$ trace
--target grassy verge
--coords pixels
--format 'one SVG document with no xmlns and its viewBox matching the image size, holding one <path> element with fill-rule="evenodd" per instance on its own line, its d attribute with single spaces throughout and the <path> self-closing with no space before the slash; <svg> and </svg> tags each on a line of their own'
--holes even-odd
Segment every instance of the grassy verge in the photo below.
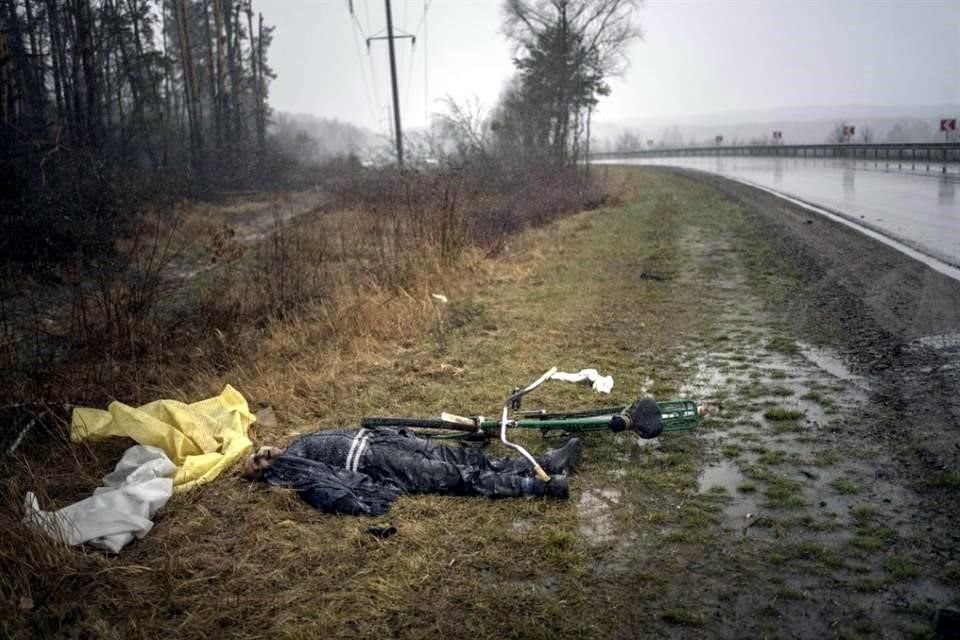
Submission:
<svg viewBox="0 0 960 640">
<path fill-rule="evenodd" d="M 806 427 L 787 402 L 784 385 L 814 386 L 797 363 L 799 346 L 762 308 L 796 285 L 775 266 L 736 205 L 688 181 L 655 171 L 608 175 L 623 188 L 626 205 L 579 214 L 518 236 L 499 260 L 474 256 L 398 295 L 374 292 L 332 305 L 310 305 L 266 333 L 258 351 L 236 366 L 198 368 L 190 381 L 166 387 L 168 394 L 190 399 L 216 392 L 227 381 L 242 391 L 256 408 L 271 405 L 279 424 L 256 429 L 257 444 L 283 442 L 307 430 L 353 424 L 367 414 L 493 413 L 508 391 L 554 365 L 568 371 L 590 366 L 615 375 L 616 387 L 603 404 L 628 403 L 640 395 L 694 395 L 715 410 L 698 434 L 670 434 L 646 445 L 627 435 L 595 434 L 586 437 L 585 459 L 570 501 L 465 499 L 433 496 L 402 497 L 386 517 L 375 520 L 328 516 L 311 510 L 293 496 L 229 477 L 169 503 L 149 536 L 115 559 L 74 550 L 34 561 L 36 579 L 20 578 L 29 600 L 2 629 L 16 635 L 63 633 L 105 636 L 384 637 L 548 638 L 771 634 L 807 619 L 815 633 L 870 635 L 870 599 L 931 569 L 882 519 L 859 466 L 833 482 L 834 450 L 805 446 Z M 586 406 L 599 401 L 588 389 L 554 383 L 528 400 L 555 408 Z M 747 475 L 730 490 L 699 487 L 700 472 L 720 459 L 742 465 Z M 399 534 L 384 541 L 367 534 L 366 527 L 390 522 Z M 730 526 L 730 509 L 755 500 L 754 511 Z M 534 451 L 551 445 L 536 435 L 517 435 Z M 917 624 L 922 602 L 903 616 L 904 624 Z M 835 514 L 817 491 L 843 503 Z M 751 376 L 770 369 L 776 385 Z M 430 293 L 448 295 L 449 304 L 435 302 Z"/>
</svg>

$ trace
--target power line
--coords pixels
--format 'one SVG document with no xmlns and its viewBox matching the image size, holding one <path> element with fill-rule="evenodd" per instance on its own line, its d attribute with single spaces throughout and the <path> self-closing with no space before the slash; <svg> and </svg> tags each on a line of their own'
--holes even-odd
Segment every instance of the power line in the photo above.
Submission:
<svg viewBox="0 0 960 640">
<path fill-rule="evenodd" d="M 415 36 L 419 34 L 420 27 L 424 25 L 427 13 L 431 0 L 425 0 L 424 5 L 424 9 L 420 21 L 414 31 Z"/>
<path fill-rule="evenodd" d="M 357 16 L 353 14 L 354 22 L 361 35 L 365 40 L 367 47 L 366 63 L 370 65 L 370 83 L 372 87 L 373 99 L 373 105 L 371 108 L 371 114 L 377 127 L 383 126 L 383 122 L 378 114 L 379 108 L 383 101 L 380 94 L 379 88 L 380 84 L 377 69 L 370 54 L 370 39 L 378 36 L 386 29 L 382 29 L 372 35 L 368 35 L 372 29 L 369 14 L 369 5 L 368 0 L 364 0 L 364 6 L 365 18 L 367 25 L 367 29 L 365 32 Z M 363 66 L 364 64 L 361 55 L 361 72 L 364 72 Z M 385 126 L 390 129 L 389 123 Z"/>
<path fill-rule="evenodd" d="M 412 83 L 412 78 L 416 48 L 416 42 L 414 38 L 411 50 L 409 54 L 409 59 L 407 76 L 404 103 L 404 112 L 408 111 L 409 99 Z"/>
<path fill-rule="evenodd" d="M 362 84 L 366 103 L 374 122 L 376 122 L 376 109 L 374 104 L 371 99 L 369 88 L 367 84 L 367 79 L 364 61 L 357 38 L 357 31 L 355 28 L 352 32 L 353 39 L 360 66 Z M 350 13 L 356 27 L 363 35 L 363 30 L 353 10 L 353 3 L 349 2 Z"/>
<path fill-rule="evenodd" d="M 429 130 L 429 110 L 428 106 L 429 94 L 429 76 L 428 72 L 429 68 L 428 63 L 428 23 L 426 20 L 427 12 L 430 4 L 430 0 L 424 0 L 424 8 L 421 20 L 424 30 L 424 45 L 423 49 L 424 53 L 424 116 L 425 127 Z M 419 32 L 419 24 L 417 30 Z"/>
<path fill-rule="evenodd" d="M 354 0 L 347 0 L 348 6 L 348 11 L 355 27 L 359 30 L 362 37 L 366 38 L 366 33 L 360 23 L 355 11 L 354 4 Z"/>
<path fill-rule="evenodd" d="M 375 65 L 372 57 L 370 54 L 370 49 L 368 44 L 367 51 L 367 61 L 370 66 L 371 76 L 371 81 L 375 98 L 375 102 L 377 111 L 380 111 L 380 107 L 385 101 L 383 100 L 380 92 L 381 82 L 380 78 L 377 72 L 377 65 Z M 379 126 L 382 126 L 382 116 L 378 116 L 376 120 Z M 389 130 L 393 126 L 389 124 L 389 117 L 386 127 Z"/>
</svg>

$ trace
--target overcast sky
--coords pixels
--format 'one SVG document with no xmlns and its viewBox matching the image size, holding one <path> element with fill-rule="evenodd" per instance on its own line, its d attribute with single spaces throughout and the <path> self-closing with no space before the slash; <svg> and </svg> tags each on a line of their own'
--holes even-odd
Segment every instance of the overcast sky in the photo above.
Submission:
<svg viewBox="0 0 960 640">
<path fill-rule="evenodd" d="M 612 82 L 613 94 L 601 102 L 597 116 L 600 121 L 617 122 L 654 117 L 681 117 L 695 114 L 812 105 L 865 105 L 960 104 L 960 0 L 842 1 L 647 1 L 636 14 L 645 38 L 629 47 L 630 69 Z M 279 76 L 271 85 L 271 103 L 276 109 L 342 119 L 382 132 L 388 130 L 391 99 L 387 41 L 373 41 L 368 52 L 364 38 L 385 33 L 385 13 L 383 0 L 353 0 L 355 16 L 350 15 L 348 0 L 254 0 L 254 5 L 276 29 L 268 60 Z M 441 109 L 440 99 L 449 95 L 460 101 L 476 96 L 485 107 L 493 104 L 512 70 L 510 48 L 500 32 L 500 1 L 393 0 L 393 19 L 396 32 L 416 35 L 415 47 L 409 40 L 396 41 L 403 127 L 422 127 L 427 113 Z"/>
</svg>

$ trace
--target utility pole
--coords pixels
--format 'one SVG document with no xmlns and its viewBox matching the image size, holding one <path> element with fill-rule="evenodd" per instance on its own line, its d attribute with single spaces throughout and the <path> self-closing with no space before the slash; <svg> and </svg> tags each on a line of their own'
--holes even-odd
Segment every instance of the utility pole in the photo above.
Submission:
<svg viewBox="0 0 960 640">
<path fill-rule="evenodd" d="M 388 43 L 389 57 L 391 72 L 395 138 L 398 166 L 403 169 L 403 153 L 402 134 L 398 92 L 394 40 L 402 38 L 410 38 L 415 46 L 415 35 L 394 35 L 393 28 L 391 6 L 391 0 L 385 0 L 387 27 L 387 36 L 366 38 L 368 49 L 372 40 L 379 40 L 386 39 Z"/>
<path fill-rule="evenodd" d="M 402 134 L 399 105 L 394 41 L 392 21 L 391 0 L 385 0 L 387 25 L 387 34 L 391 74 L 392 92 L 394 109 L 395 140 L 397 151 L 397 158 L 399 167 L 403 169 L 403 155 Z"/>
</svg>

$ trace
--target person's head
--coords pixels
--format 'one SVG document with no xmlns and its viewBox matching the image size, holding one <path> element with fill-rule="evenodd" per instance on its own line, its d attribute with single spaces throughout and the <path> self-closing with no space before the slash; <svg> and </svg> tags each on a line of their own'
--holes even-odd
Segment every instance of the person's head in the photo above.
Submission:
<svg viewBox="0 0 960 640">
<path fill-rule="evenodd" d="M 261 447 L 257 452 L 247 457 L 244 461 L 242 471 L 242 476 L 253 481 L 261 478 L 264 472 L 273 462 L 277 458 L 283 453 L 283 450 L 276 447 Z"/>
</svg>

